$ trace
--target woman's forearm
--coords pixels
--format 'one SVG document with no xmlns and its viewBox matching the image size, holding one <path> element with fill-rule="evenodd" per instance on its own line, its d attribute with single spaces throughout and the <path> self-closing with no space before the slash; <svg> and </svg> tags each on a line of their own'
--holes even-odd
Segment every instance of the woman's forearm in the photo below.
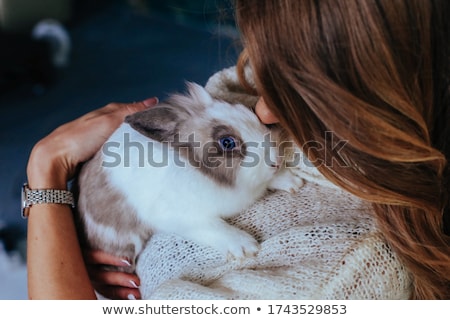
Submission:
<svg viewBox="0 0 450 320">
<path fill-rule="evenodd" d="M 49 204 L 31 206 L 28 225 L 28 293 L 30 299 L 96 299 L 95 293 L 88 276 L 78 241 L 71 208 L 67 205 Z"/>
<path fill-rule="evenodd" d="M 69 205 L 53 204 L 36 204 L 29 209 L 28 228 L 27 258 L 28 270 L 28 293 L 30 299 L 95 299 L 96 295 L 89 279 L 78 241 L 72 210 Z M 66 177 L 60 174 L 54 164 L 42 163 L 39 153 L 43 149 L 35 148 L 30 158 L 28 172 L 29 188 L 34 189 L 67 189 Z"/>
</svg>

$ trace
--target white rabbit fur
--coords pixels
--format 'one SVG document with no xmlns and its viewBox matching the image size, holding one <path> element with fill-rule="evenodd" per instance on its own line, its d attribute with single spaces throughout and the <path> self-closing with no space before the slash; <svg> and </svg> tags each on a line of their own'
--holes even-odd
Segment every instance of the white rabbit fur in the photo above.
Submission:
<svg viewBox="0 0 450 320">
<path fill-rule="evenodd" d="M 277 147 L 263 148 L 264 135 L 272 134 L 272 141 L 277 139 L 277 132 L 261 124 L 255 114 L 241 104 L 233 105 L 214 99 L 199 85 L 188 83 L 189 95 L 174 95 L 168 102 L 127 117 L 125 121 L 113 134 L 94 158 L 83 166 L 79 176 L 79 191 L 78 210 L 82 236 L 90 247 L 134 260 L 153 232 L 175 233 L 202 244 L 213 247 L 224 254 L 238 258 L 257 253 L 258 242 L 247 233 L 228 224 L 222 219 L 236 215 L 262 196 L 271 185 L 288 190 L 294 189 L 302 185 L 301 179 L 284 172 L 279 174 Z M 225 136 L 232 136 L 237 144 L 233 150 L 222 151 L 218 139 Z M 167 165 L 149 165 L 148 154 L 155 164 L 167 159 Z M 217 160 L 222 164 L 214 168 L 209 167 Z M 193 140 L 201 145 L 193 147 Z M 252 143 L 257 143 L 259 147 L 252 147 Z"/>
</svg>

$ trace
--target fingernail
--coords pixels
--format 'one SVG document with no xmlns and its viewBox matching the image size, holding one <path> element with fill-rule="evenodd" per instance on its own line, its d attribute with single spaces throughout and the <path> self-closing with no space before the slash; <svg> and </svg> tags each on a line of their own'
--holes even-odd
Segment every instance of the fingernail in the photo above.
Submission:
<svg viewBox="0 0 450 320">
<path fill-rule="evenodd" d="M 157 104 L 158 104 L 159 100 L 157 97 L 154 97 L 147 99 L 141 102 L 147 107 L 151 107 Z"/>
<path fill-rule="evenodd" d="M 120 260 L 123 265 L 129 267 L 131 266 L 131 263 L 129 261 L 125 259 L 122 259 Z"/>
<path fill-rule="evenodd" d="M 129 300 L 137 300 L 135 296 L 134 295 L 130 293 L 130 295 L 129 293 L 127 297 L 128 299 Z"/>
<path fill-rule="evenodd" d="M 134 282 L 136 281 L 130 280 L 129 279 L 129 283 L 135 288 L 139 288 L 139 286 Z"/>
</svg>

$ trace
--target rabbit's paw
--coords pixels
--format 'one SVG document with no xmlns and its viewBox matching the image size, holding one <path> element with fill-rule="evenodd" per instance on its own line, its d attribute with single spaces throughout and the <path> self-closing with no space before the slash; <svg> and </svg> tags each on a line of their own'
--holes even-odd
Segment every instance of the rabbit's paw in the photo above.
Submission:
<svg viewBox="0 0 450 320">
<path fill-rule="evenodd" d="M 228 260 L 233 259 L 242 259 L 246 257 L 252 257 L 256 255 L 259 250 L 259 243 L 251 236 L 247 233 L 237 228 L 230 225 L 224 221 L 221 221 L 219 225 L 215 224 L 214 228 L 206 230 L 204 229 L 200 232 L 196 233 L 194 240 L 207 246 L 212 247 L 222 253 Z"/>
<path fill-rule="evenodd" d="M 258 242 L 246 232 L 236 229 L 235 235 L 231 235 L 226 239 L 226 243 L 222 243 L 218 249 L 222 251 L 227 256 L 227 260 L 237 259 L 241 259 L 247 257 L 254 257 L 258 252 L 260 247 Z"/>
<path fill-rule="evenodd" d="M 287 192 L 294 193 L 303 187 L 304 183 L 304 180 L 296 174 L 294 169 L 283 169 L 279 172 L 278 172 L 270 182 L 268 188 L 271 190 L 282 190 Z"/>
</svg>

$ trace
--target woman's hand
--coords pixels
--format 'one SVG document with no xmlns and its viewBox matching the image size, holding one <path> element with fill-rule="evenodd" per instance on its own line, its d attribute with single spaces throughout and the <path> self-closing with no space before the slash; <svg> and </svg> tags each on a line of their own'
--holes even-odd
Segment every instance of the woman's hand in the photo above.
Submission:
<svg viewBox="0 0 450 320">
<path fill-rule="evenodd" d="M 104 267 L 128 267 L 132 264 L 125 259 L 111 255 L 101 251 L 92 250 L 94 251 L 86 251 L 84 255 L 88 273 L 95 290 L 104 297 L 110 299 L 128 299 L 130 300 L 141 299 L 141 297 L 139 289 L 140 281 L 136 274 L 132 274 L 124 272 L 112 271 Z"/>
<path fill-rule="evenodd" d="M 91 158 L 113 132 L 123 121 L 126 115 L 131 114 L 152 106 L 158 102 L 157 98 L 151 98 L 141 102 L 130 104 L 112 103 L 100 109 L 91 112 L 73 121 L 61 126 L 36 144 L 31 153 L 27 169 L 28 181 L 31 188 L 56 188 L 65 189 L 67 182 L 74 176 L 77 166 Z"/>
</svg>

